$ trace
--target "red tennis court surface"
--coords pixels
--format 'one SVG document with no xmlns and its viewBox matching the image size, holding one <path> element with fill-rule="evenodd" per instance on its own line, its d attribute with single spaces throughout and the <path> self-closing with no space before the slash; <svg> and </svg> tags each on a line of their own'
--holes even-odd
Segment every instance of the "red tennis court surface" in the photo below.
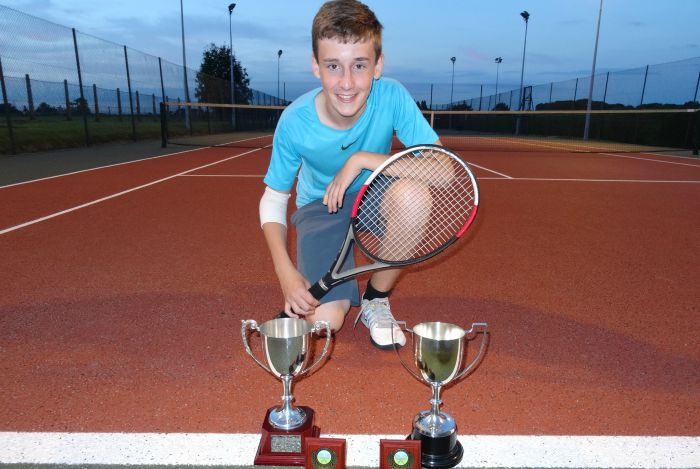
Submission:
<svg viewBox="0 0 700 469">
<path fill-rule="evenodd" d="M 241 319 L 267 320 L 281 308 L 282 298 L 258 222 L 258 203 L 270 149 L 211 148 L 0 188 L 0 370 L 0 432 L 259 434 L 266 408 L 278 404 L 283 386 L 246 356 L 240 337 Z M 408 269 L 392 297 L 393 315 L 411 325 L 426 321 L 447 321 L 467 328 L 474 322 L 488 322 L 492 339 L 484 362 L 471 376 L 445 391 L 443 409 L 458 421 L 460 435 L 690 437 L 678 464 L 672 458 L 650 466 L 700 467 L 700 350 L 697 339 L 700 296 L 700 160 L 645 154 L 500 153 L 464 152 L 480 180 L 481 205 L 475 228 L 452 249 L 423 265 Z M 314 407 L 322 434 L 365 435 L 408 434 L 414 414 L 429 407 L 430 390 L 405 372 L 394 353 L 373 349 L 364 326 L 352 330 L 355 308 L 334 341 L 330 360 L 311 376 L 294 383 L 295 403 Z M 0 449 L 0 462 L 11 462 L 11 448 Z M 575 459 L 572 467 L 591 467 Z"/>
</svg>

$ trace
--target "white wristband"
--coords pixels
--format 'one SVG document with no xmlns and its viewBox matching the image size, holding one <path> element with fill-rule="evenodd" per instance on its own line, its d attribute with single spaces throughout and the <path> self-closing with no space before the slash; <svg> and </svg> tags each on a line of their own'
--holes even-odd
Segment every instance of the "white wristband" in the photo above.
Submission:
<svg viewBox="0 0 700 469">
<path fill-rule="evenodd" d="M 279 192 L 274 190 L 267 186 L 260 201 L 259 208 L 261 226 L 269 222 L 273 222 L 281 224 L 286 227 L 287 209 L 288 201 L 291 195 L 288 193 Z"/>
</svg>

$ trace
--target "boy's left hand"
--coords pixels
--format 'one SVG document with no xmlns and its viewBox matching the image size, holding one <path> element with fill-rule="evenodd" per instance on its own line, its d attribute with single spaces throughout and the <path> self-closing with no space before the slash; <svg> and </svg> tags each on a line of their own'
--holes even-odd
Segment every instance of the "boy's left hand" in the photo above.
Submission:
<svg viewBox="0 0 700 469">
<path fill-rule="evenodd" d="M 323 199 L 323 204 L 327 206 L 329 213 L 335 213 L 342 207 L 344 195 L 347 189 L 361 172 L 362 168 L 357 162 L 354 154 L 353 157 L 349 158 L 327 187 Z"/>
</svg>

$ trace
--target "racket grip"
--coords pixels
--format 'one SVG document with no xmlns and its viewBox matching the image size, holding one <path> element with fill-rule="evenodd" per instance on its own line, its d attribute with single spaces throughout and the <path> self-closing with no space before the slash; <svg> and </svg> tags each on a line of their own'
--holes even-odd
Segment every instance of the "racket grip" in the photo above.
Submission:
<svg viewBox="0 0 700 469">
<path fill-rule="evenodd" d="M 325 290 L 321 284 L 321 281 L 318 281 L 310 287 L 308 291 L 310 292 L 315 299 L 319 300 L 328 293 L 329 289 L 325 288 Z"/>
</svg>

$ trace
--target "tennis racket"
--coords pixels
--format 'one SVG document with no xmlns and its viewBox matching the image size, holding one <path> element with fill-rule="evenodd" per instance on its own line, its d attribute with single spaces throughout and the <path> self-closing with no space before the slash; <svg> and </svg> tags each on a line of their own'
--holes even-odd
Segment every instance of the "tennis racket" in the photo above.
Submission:
<svg viewBox="0 0 700 469">
<path fill-rule="evenodd" d="M 308 290 L 318 301 L 335 286 L 364 272 L 412 265 L 426 260 L 443 251 L 463 235 L 472 224 L 477 213 L 479 198 L 477 181 L 470 167 L 450 150 L 436 145 L 421 145 L 408 148 L 390 157 L 368 177 L 355 199 L 351 213 L 351 223 L 342 246 L 329 271 Z M 374 263 L 340 271 L 353 243 Z"/>
</svg>

